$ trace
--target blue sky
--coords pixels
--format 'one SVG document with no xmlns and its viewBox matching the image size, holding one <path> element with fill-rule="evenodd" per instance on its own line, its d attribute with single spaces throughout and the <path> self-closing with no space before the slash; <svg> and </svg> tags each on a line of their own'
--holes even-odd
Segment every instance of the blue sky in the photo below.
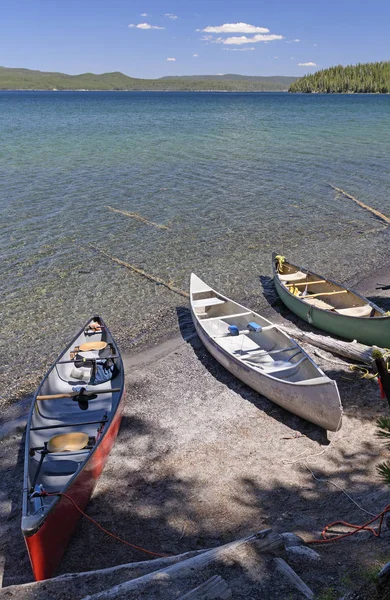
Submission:
<svg viewBox="0 0 390 600">
<path fill-rule="evenodd" d="M 198 0 L 5 0 L 0 6 L 0 65 L 70 73 L 120 71 L 132 77 L 153 78 L 169 75 L 236 73 L 250 75 L 299 75 L 337 64 L 350 64 L 390 59 L 390 1 L 374 0 L 370 2 L 342 0 Z"/>
</svg>

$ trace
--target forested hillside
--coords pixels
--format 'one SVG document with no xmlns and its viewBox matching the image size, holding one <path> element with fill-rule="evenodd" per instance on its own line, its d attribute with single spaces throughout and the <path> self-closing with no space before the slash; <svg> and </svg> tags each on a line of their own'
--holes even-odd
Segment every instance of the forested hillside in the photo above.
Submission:
<svg viewBox="0 0 390 600">
<path fill-rule="evenodd" d="M 10 68 L 0 67 L 0 90 L 97 90 L 150 91 L 276 91 L 287 91 L 289 86 L 295 81 L 296 77 L 271 76 L 271 77 L 230 75 L 214 76 L 187 76 L 165 77 L 158 79 L 140 79 L 129 77 L 119 72 L 99 74 L 87 73 L 76 75 L 69 75 L 61 73 L 36 71 L 25 69 Z"/>
<path fill-rule="evenodd" d="M 340 65 L 320 71 L 303 77 L 294 82 L 290 87 L 289 92 L 320 93 L 390 93 L 390 61 L 381 62 L 352 65 L 344 67 Z"/>
</svg>

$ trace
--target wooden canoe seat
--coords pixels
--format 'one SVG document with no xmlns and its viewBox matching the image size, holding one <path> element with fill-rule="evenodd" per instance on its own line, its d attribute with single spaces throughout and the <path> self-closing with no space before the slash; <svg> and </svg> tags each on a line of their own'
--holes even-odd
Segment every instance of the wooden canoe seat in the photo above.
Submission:
<svg viewBox="0 0 390 600">
<path fill-rule="evenodd" d="M 295 282 L 306 279 L 307 278 L 307 274 L 300 271 L 296 271 L 298 272 L 287 274 L 282 274 L 280 273 L 278 274 L 279 278 L 282 282 Z"/>
<path fill-rule="evenodd" d="M 304 297 L 299 297 L 305 302 L 310 305 L 326 310 L 334 310 L 334 307 L 330 304 L 319 298 L 310 298 L 310 296 L 306 296 Z"/>
<path fill-rule="evenodd" d="M 70 432 L 72 433 L 61 434 L 54 436 L 50 439 L 48 443 L 47 448 L 49 452 L 77 451 L 83 449 L 87 445 L 89 440 L 89 436 L 85 433 L 81 432 Z"/>
<path fill-rule="evenodd" d="M 207 307 L 222 304 L 224 304 L 226 301 L 222 299 L 215 297 L 211 297 L 213 298 L 207 298 L 193 301 L 193 307 L 196 308 Z"/>
<path fill-rule="evenodd" d="M 335 309 L 337 313 L 347 316 L 364 317 L 369 317 L 373 309 L 369 304 L 365 304 L 367 305 L 340 309 Z"/>
</svg>

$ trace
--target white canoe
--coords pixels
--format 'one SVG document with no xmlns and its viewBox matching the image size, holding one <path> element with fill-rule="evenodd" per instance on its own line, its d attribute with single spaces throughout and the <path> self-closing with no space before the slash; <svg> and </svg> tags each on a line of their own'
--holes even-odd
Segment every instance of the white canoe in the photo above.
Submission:
<svg viewBox="0 0 390 600">
<path fill-rule="evenodd" d="M 343 411 L 336 382 L 328 378 L 296 342 L 265 318 L 223 296 L 211 288 L 194 274 L 191 274 L 190 298 L 192 317 L 198 335 L 207 349 L 218 362 L 234 375 L 249 386 L 287 410 L 327 430 L 336 431 L 341 427 Z"/>
</svg>

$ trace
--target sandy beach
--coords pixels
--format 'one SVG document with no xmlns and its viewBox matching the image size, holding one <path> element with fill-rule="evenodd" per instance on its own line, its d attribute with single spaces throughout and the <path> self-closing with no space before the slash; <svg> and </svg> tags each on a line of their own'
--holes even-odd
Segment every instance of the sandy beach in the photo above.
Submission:
<svg viewBox="0 0 390 600">
<path fill-rule="evenodd" d="M 380 398 L 378 385 L 349 370 L 347 362 L 321 351 L 322 358 L 313 354 L 313 348 L 304 346 L 325 372 L 337 381 L 345 413 L 342 429 L 336 433 L 329 433 L 285 411 L 247 387 L 227 372 L 210 356 L 194 333 L 188 308 L 184 305 L 177 308 L 176 331 L 170 332 L 166 340 L 125 356 L 127 395 L 124 417 L 119 436 L 87 510 L 88 514 L 104 526 L 127 540 L 158 553 L 175 554 L 221 544 L 267 527 L 279 532 L 293 532 L 307 540 L 318 539 L 325 525 L 338 519 L 362 525 L 389 503 L 389 490 L 376 475 L 376 465 L 389 456 L 376 434 L 376 418 L 390 413 L 388 403 Z M 26 399 L 2 413 L 2 481 L 1 524 L 3 587 L 32 581 L 30 566 L 20 530 L 24 434 L 24 415 L 28 403 Z M 366 532 L 333 544 L 312 546 L 322 558 L 314 564 L 299 560 L 293 567 L 320 598 L 339 598 L 348 591 L 370 581 L 373 575 L 388 559 L 389 529 L 385 529 L 379 540 Z M 57 574 L 97 569 L 148 558 L 106 536 L 86 520 L 82 520 Z M 244 564 L 229 582 L 235 598 L 300 598 L 299 593 L 285 586 L 269 565 L 264 567 L 264 577 L 257 577 Z M 354 286 L 385 309 L 390 310 L 390 271 L 383 269 L 360 281 L 355 277 Z M 267 281 L 257 304 L 268 305 L 265 316 L 278 323 L 297 321 L 277 299 L 271 283 Z M 83 598 L 89 589 L 81 589 L 77 598 Z M 0 597 L 9 597 L 5 588 Z"/>
</svg>

